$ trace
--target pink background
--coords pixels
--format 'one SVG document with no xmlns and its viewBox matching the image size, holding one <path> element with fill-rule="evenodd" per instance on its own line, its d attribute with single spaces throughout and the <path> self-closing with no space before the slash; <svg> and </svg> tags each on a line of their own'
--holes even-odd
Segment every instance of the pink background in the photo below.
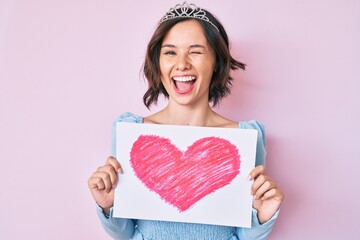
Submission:
<svg viewBox="0 0 360 240">
<path fill-rule="evenodd" d="M 127 7 L 122 1 L 68 0 L 1 0 L 0 5 L 0 197 L 0 239 L 50 239 L 54 240 L 73 239 L 109 239 L 102 229 L 95 213 L 95 206 L 87 186 L 87 179 L 110 153 L 110 134 L 112 121 L 121 113 L 128 110 L 143 116 L 150 113 L 141 103 L 145 85 L 139 73 L 147 42 L 159 18 L 178 1 L 127 1 Z M 360 116 L 359 98 L 360 82 L 360 2 L 356 0 L 327 0 L 290 1 L 286 0 L 256 1 L 251 0 L 211 1 L 193 1 L 212 11 L 224 24 L 230 35 L 233 55 L 248 64 L 247 71 L 234 74 L 236 80 L 232 96 L 224 101 L 219 112 L 235 120 L 258 119 L 266 125 L 268 144 L 268 172 L 282 187 L 286 195 L 281 212 L 270 239 L 352 239 L 358 232 L 359 200 L 358 193 L 360 158 L 357 154 Z"/>
</svg>

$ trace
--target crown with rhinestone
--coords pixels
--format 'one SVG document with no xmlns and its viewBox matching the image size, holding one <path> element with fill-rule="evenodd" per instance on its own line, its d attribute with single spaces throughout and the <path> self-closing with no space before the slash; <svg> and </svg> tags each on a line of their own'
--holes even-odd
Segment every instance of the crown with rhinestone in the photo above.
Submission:
<svg viewBox="0 0 360 240">
<path fill-rule="evenodd" d="M 202 9 L 193 4 L 188 4 L 185 2 L 182 4 L 178 4 L 174 6 L 176 7 L 171 8 L 160 21 L 160 24 L 167 21 L 171 19 L 182 18 L 189 18 L 198 19 L 207 22 L 213 26 L 217 31 L 219 31 L 218 27 L 213 23 L 212 23 L 206 15 L 206 12 Z"/>
</svg>

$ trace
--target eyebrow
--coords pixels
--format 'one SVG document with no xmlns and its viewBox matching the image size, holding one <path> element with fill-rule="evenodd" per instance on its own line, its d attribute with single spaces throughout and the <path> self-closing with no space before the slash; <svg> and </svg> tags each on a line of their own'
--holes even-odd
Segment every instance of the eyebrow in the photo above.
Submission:
<svg viewBox="0 0 360 240">
<path fill-rule="evenodd" d="M 175 45 L 169 44 L 165 44 L 160 47 L 162 48 L 168 47 L 171 48 L 175 48 Z"/>
<path fill-rule="evenodd" d="M 194 44 L 196 45 L 191 45 L 190 48 L 201 48 L 205 49 L 205 47 L 204 46 L 199 44 Z"/>
<path fill-rule="evenodd" d="M 190 48 L 201 48 L 205 49 L 206 48 L 202 45 L 198 44 L 193 44 L 195 45 L 190 45 Z M 161 48 L 165 48 L 167 47 L 172 48 L 176 48 L 176 46 L 171 44 L 165 44 L 161 46 Z"/>
</svg>

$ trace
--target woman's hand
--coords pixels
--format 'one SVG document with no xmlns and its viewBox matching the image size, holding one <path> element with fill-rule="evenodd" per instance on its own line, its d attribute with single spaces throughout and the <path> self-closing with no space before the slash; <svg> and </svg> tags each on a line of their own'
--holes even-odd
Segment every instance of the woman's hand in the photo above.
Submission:
<svg viewBox="0 0 360 240">
<path fill-rule="evenodd" d="M 118 180 L 118 173 L 122 173 L 122 169 L 120 164 L 115 158 L 111 156 L 107 158 L 105 165 L 99 167 L 91 176 L 88 181 L 88 186 L 91 192 L 94 199 L 97 203 L 104 211 L 106 214 L 110 214 L 110 209 L 113 205 L 114 201 L 114 190 Z"/>
<path fill-rule="evenodd" d="M 280 205 L 284 198 L 284 194 L 281 190 L 272 179 L 265 174 L 265 170 L 264 166 L 260 165 L 253 169 L 250 173 L 250 180 L 254 180 L 251 189 L 253 197 L 254 195 L 253 202 L 253 207 L 258 211 L 257 215 L 260 223 L 263 223 L 269 220 L 276 212 L 279 209 Z"/>
</svg>

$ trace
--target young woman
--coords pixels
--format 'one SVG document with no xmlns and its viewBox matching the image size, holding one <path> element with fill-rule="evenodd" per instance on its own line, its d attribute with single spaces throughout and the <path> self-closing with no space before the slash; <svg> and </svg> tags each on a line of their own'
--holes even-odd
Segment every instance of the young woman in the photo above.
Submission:
<svg viewBox="0 0 360 240">
<path fill-rule="evenodd" d="M 263 126 L 256 121 L 242 122 L 236 122 L 218 114 L 212 108 L 230 93 L 231 80 L 230 70 L 245 69 L 245 64 L 233 59 L 229 51 L 229 42 L 225 30 L 219 21 L 209 12 L 194 5 L 185 3 L 177 5 L 169 10 L 161 20 L 148 45 L 144 68 L 144 72 L 149 87 L 143 98 L 145 105 L 149 108 L 156 103 L 162 93 L 168 100 L 168 104 L 164 109 L 149 116 L 143 117 L 130 113 L 125 113 L 114 122 L 121 121 L 137 123 L 165 124 L 233 128 L 258 129 L 258 136 L 256 166 L 250 173 L 249 178 L 254 180 L 252 185 L 253 205 L 252 228 L 238 228 L 212 225 L 133 219 L 112 218 L 112 208 L 114 200 L 114 187 L 117 183 L 117 174 L 122 171 L 119 161 L 112 156 L 108 157 L 105 164 L 97 169 L 88 180 L 88 185 L 98 208 L 98 215 L 106 231 L 115 239 L 217 239 L 266 239 L 277 217 L 280 205 L 284 197 L 282 191 L 272 179 L 265 174 L 264 164 L 265 160 L 265 139 Z M 115 139 L 113 139 L 113 156 L 115 156 Z"/>
</svg>

